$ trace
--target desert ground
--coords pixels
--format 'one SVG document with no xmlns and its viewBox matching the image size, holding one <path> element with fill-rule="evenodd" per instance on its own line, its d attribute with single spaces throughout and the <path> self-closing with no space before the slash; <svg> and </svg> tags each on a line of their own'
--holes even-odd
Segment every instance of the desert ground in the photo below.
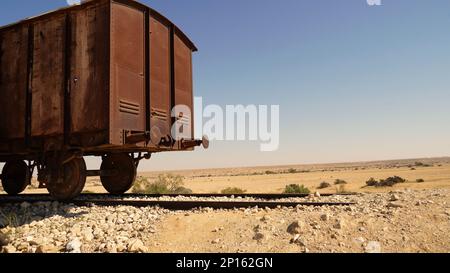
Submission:
<svg viewBox="0 0 450 273">
<path fill-rule="evenodd" d="M 303 184 L 313 192 L 334 193 L 341 191 L 358 193 L 356 195 L 324 197 L 310 196 L 313 201 L 336 201 L 355 202 L 353 206 L 333 207 L 319 207 L 301 206 L 291 209 L 287 208 L 269 209 L 262 208 L 226 210 L 201 209 L 189 211 L 170 211 L 158 208 L 104 207 L 80 207 L 56 202 L 50 203 L 11 205 L 0 207 L 0 252 L 208 252 L 244 253 L 253 252 L 297 253 L 318 252 L 332 253 L 337 252 L 450 252 L 450 158 L 420 159 L 356 163 L 265 167 L 185 171 L 171 172 L 184 177 L 184 186 L 196 193 L 217 193 L 228 187 L 238 187 L 249 193 L 281 193 L 287 184 Z M 371 178 L 378 180 L 392 176 L 400 176 L 407 181 L 390 187 L 366 187 L 366 181 Z M 103 192 L 99 180 L 94 178 L 89 180 L 86 192 Z M 156 180 L 160 172 L 139 174 L 151 181 Z M 333 184 L 336 179 L 346 180 L 344 188 Z M 324 189 L 316 189 L 324 180 L 332 185 Z M 28 189 L 28 192 L 43 192 L 38 189 Z"/>
<path fill-rule="evenodd" d="M 378 180 L 394 176 L 399 176 L 407 180 L 406 182 L 395 186 L 394 189 L 423 189 L 446 188 L 450 189 L 450 158 L 431 158 L 429 159 L 417 159 L 352 163 L 304 165 L 221 169 L 174 171 L 168 173 L 184 177 L 185 187 L 192 189 L 194 193 L 220 193 L 224 188 L 235 187 L 240 188 L 249 193 L 281 193 L 287 184 L 302 184 L 314 192 L 327 193 L 336 193 L 336 188 L 332 183 L 337 179 L 346 180 L 345 190 L 351 192 L 389 192 L 394 188 L 384 188 L 364 187 L 368 179 L 373 178 Z M 85 190 L 92 192 L 104 192 L 99 179 L 91 179 Z M 148 178 L 150 182 L 160 175 L 168 172 L 145 172 L 138 175 Z M 321 189 L 317 189 L 322 181 L 330 183 L 332 187 Z M 424 183 L 417 183 L 417 179 L 423 179 Z"/>
</svg>

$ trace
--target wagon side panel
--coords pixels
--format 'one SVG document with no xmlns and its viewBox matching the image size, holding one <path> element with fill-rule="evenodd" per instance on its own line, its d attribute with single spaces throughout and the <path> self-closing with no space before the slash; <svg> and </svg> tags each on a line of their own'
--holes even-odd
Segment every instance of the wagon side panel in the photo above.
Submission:
<svg viewBox="0 0 450 273">
<path fill-rule="evenodd" d="M 34 40 L 32 78 L 32 114 L 31 131 L 32 137 L 38 137 L 58 135 L 62 135 L 64 130 L 64 91 L 65 87 L 64 78 L 65 73 L 64 69 L 65 61 L 65 15 L 59 15 L 48 19 L 39 21 L 34 24 Z"/>
<path fill-rule="evenodd" d="M 183 126 L 179 129 L 185 133 L 190 132 L 186 138 L 189 139 L 193 139 L 193 101 L 192 58 L 192 49 L 182 40 L 177 32 L 174 33 L 174 53 L 175 99 L 175 105 L 178 106 L 182 105 L 188 107 L 191 113 L 182 113 L 182 115 L 176 118 Z"/>
<path fill-rule="evenodd" d="M 110 99 L 110 144 L 121 145 L 125 143 L 124 135 L 124 131 L 134 133 L 145 132 L 146 126 L 145 77 L 145 10 L 138 7 L 117 2 L 113 2 L 111 9 L 111 82 L 110 86 L 111 90 Z"/>
<path fill-rule="evenodd" d="M 27 75 L 28 29 L 27 25 L 18 25 L 16 27 L 4 30 L 0 34 L 0 98 L 2 98 L 2 113 L 0 116 L 0 143 L 7 144 L 12 140 L 25 138 L 26 101 L 27 85 Z"/>
<path fill-rule="evenodd" d="M 71 119 L 70 119 L 72 138 L 72 144 L 84 145 L 90 146 L 99 145 L 107 143 L 109 115 L 108 109 L 109 105 L 109 5 L 104 2 L 100 5 L 93 5 L 81 10 L 74 11 L 71 15 L 72 33 L 70 80 L 70 99 Z M 92 137 L 83 138 L 86 134 Z"/>
<path fill-rule="evenodd" d="M 150 137 L 157 138 L 154 142 L 159 143 L 163 137 L 171 136 L 171 59 L 170 36 L 171 35 L 170 26 L 157 18 L 152 16 L 150 19 L 150 81 L 150 125 L 153 135 Z"/>
</svg>

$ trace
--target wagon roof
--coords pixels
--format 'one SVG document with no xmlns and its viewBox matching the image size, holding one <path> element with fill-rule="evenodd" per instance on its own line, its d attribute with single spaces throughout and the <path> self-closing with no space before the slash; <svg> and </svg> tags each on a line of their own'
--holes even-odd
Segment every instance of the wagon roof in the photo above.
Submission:
<svg viewBox="0 0 450 273">
<path fill-rule="evenodd" d="M 4 29 L 10 28 L 22 24 L 31 23 L 40 20 L 53 16 L 57 14 L 63 14 L 68 11 L 73 10 L 82 9 L 90 5 L 100 2 L 112 2 L 113 0 L 92 0 L 78 4 L 58 9 L 51 11 L 35 16 L 29 17 L 14 23 L 3 26 L 0 26 L 0 31 Z M 170 25 L 173 26 L 175 31 L 194 52 L 198 50 L 194 43 L 188 38 L 188 36 L 171 21 L 166 17 L 157 11 L 137 1 L 133 0 L 114 0 L 116 2 L 124 3 L 131 6 L 137 6 L 141 8 L 149 9 L 150 13 Z"/>
</svg>

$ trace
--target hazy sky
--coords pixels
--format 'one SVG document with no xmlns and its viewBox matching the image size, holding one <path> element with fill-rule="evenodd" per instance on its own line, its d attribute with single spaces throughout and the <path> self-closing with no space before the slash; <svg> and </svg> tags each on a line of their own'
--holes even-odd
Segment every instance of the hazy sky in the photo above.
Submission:
<svg viewBox="0 0 450 273">
<path fill-rule="evenodd" d="M 185 153 L 155 154 L 153 160 L 141 164 L 141 170 L 150 170 L 308 163 L 336 162 L 419 157 L 444 156 L 450 155 L 450 0 L 382 0 L 383 6 L 368 6 L 365 0 L 230 0 L 222 1 L 200 0 L 147 0 L 142 1 L 163 13 L 187 33 L 200 49 L 194 56 L 195 92 L 209 104 L 280 104 L 281 125 L 281 146 L 277 152 L 260 152 L 258 142 L 213 142 L 210 150 Z M 3 0 L 0 12 L 0 25 L 66 5 L 64 0 Z"/>
</svg>

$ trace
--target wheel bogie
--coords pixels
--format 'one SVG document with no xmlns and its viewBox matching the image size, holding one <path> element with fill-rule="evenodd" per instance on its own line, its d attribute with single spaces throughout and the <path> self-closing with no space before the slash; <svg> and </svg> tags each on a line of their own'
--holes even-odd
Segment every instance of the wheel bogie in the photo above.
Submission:
<svg viewBox="0 0 450 273">
<path fill-rule="evenodd" d="M 104 157 L 101 166 L 101 171 L 114 171 L 117 173 L 114 175 L 105 175 L 100 177 L 103 186 L 109 193 L 114 194 L 123 194 L 131 189 L 136 179 L 137 171 L 136 164 L 132 156 L 123 152 L 118 154 L 109 154 Z"/>
<path fill-rule="evenodd" d="M 37 156 L 33 159 L 27 159 L 28 165 L 23 159 L 15 159 L 6 162 L 1 178 L 4 191 L 11 195 L 17 195 L 24 191 L 26 187 L 30 184 L 34 169 L 37 168 L 37 179 L 39 183 L 39 188 L 46 188 L 53 199 L 61 201 L 67 201 L 75 198 L 81 194 L 86 184 L 87 176 L 99 176 L 102 184 L 104 188 L 108 193 L 118 195 L 126 193 L 132 188 L 137 176 L 137 167 L 140 160 L 145 159 L 150 159 L 151 154 L 140 154 L 136 155 L 128 152 L 106 153 L 102 155 L 102 162 L 100 170 L 87 170 L 86 163 L 83 157 L 83 152 L 53 152 Z"/>
<path fill-rule="evenodd" d="M 26 161 L 18 160 L 7 161 L 4 167 L 2 173 L 2 186 L 5 192 L 10 195 L 16 195 L 22 193 L 31 182 L 31 177 L 30 170 L 28 166 L 25 162 Z"/>
<path fill-rule="evenodd" d="M 50 194 L 54 199 L 63 201 L 72 199 L 78 196 L 83 191 L 86 181 L 86 164 L 83 158 L 75 158 L 65 163 L 59 171 L 59 173 L 52 171 L 49 174 L 48 183 L 47 188 Z"/>
</svg>

